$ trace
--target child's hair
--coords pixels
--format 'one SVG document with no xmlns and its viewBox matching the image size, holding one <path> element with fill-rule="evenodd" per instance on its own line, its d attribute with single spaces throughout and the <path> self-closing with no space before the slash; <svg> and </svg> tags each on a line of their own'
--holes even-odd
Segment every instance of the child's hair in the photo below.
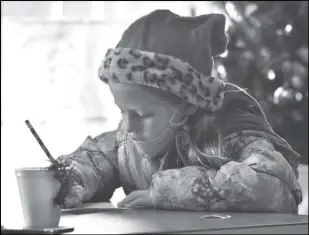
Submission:
<svg viewBox="0 0 309 235">
<path fill-rule="evenodd" d="M 183 126 L 182 131 L 181 129 L 180 134 L 184 134 L 188 139 L 189 143 L 189 147 L 185 155 L 182 149 L 184 149 L 183 143 L 179 141 L 179 136 L 176 136 L 176 146 L 179 157 L 180 157 L 185 165 L 188 164 L 188 161 L 201 164 L 205 166 L 210 168 L 217 169 L 226 161 L 228 161 L 224 148 L 222 145 L 222 138 L 220 133 L 217 129 L 214 124 L 214 117 L 206 114 L 202 108 L 198 108 L 196 112 L 189 118 L 187 124 Z M 184 102 L 182 99 L 171 93 L 163 91 L 149 87 L 143 87 L 145 88 L 154 96 L 164 104 L 179 105 Z"/>
<path fill-rule="evenodd" d="M 209 167 L 215 169 L 219 169 L 225 162 L 229 160 L 226 155 L 224 147 L 222 144 L 223 140 L 220 132 L 214 124 L 214 117 L 208 115 L 200 109 L 195 113 L 199 116 L 198 120 L 191 124 L 189 118 L 189 122 L 185 128 L 184 126 L 184 131 L 188 133 L 187 135 L 189 139 L 188 158 L 189 159 L 194 162 L 198 161 L 201 164 L 206 167 Z"/>
</svg>

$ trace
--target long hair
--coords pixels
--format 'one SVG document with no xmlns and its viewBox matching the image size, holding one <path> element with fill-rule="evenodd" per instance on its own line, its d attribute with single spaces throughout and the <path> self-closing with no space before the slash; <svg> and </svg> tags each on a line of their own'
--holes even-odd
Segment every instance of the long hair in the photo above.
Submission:
<svg viewBox="0 0 309 235">
<path fill-rule="evenodd" d="M 231 160 L 231 156 L 229 156 L 228 152 L 225 148 L 223 139 L 224 137 L 220 131 L 220 127 L 215 124 L 215 117 L 209 114 L 202 108 L 198 108 L 196 112 L 188 119 L 188 123 L 184 126 L 180 132 L 186 136 L 189 144 L 187 151 L 182 141 L 179 141 L 179 137 L 176 137 L 176 145 L 178 153 L 183 160 L 184 163 L 189 164 L 197 164 L 199 163 L 207 168 L 218 169 L 223 165 Z M 246 89 L 243 89 L 227 82 L 224 89 L 224 93 L 237 93 L 241 91 L 246 91 Z"/>
<path fill-rule="evenodd" d="M 192 118 L 189 119 L 187 124 L 181 129 L 178 136 L 176 136 L 176 143 L 177 151 L 184 164 L 185 165 L 189 165 L 194 164 L 202 165 L 207 168 L 214 169 L 218 170 L 221 166 L 230 160 L 227 155 L 226 151 L 223 145 L 223 141 L 222 136 L 219 129 L 215 126 L 213 117 L 204 113 L 203 110 L 199 109 Z M 187 138 L 185 142 L 183 138 Z M 186 148 L 185 143 L 187 146 Z"/>
</svg>

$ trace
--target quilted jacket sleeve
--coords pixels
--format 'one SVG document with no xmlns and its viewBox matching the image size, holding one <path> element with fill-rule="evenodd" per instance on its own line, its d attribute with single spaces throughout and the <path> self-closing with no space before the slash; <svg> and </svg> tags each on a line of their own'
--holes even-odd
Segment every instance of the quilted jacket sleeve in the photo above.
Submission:
<svg viewBox="0 0 309 235">
<path fill-rule="evenodd" d="M 230 161 L 222 166 L 219 170 L 209 170 L 202 166 L 189 166 L 179 169 L 172 169 L 159 172 L 154 175 L 150 191 L 150 195 L 156 208 L 214 211 L 262 212 L 297 213 L 297 207 L 301 200 L 301 190 L 296 177 L 291 167 L 281 153 L 275 150 L 274 146 L 268 140 L 258 137 L 248 137 L 250 143 L 244 146 L 239 153 L 239 158 L 234 161 Z"/>
<path fill-rule="evenodd" d="M 120 183 L 118 169 L 118 147 L 120 139 L 119 138 L 120 131 L 119 128 L 117 130 L 103 133 L 93 138 L 89 136 L 86 139 L 73 153 L 60 156 L 57 160 L 60 162 L 73 167 L 75 170 L 74 178 L 71 183 L 81 186 L 81 191 L 78 195 L 80 202 L 99 201 L 106 201 L 111 198 L 116 188 L 120 187 Z"/>
</svg>

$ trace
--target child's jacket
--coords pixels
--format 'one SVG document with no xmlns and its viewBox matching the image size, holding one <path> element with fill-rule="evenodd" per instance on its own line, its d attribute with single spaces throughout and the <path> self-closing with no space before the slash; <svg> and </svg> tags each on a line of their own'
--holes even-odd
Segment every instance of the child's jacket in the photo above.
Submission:
<svg viewBox="0 0 309 235">
<path fill-rule="evenodd" d="M 99 69 L 99 78 L 106 83 L 123 83 L 147 86 L 170 92 L 203 110 L 200 115 L 214 115 L 214 122 L 216 129 L 222 136 L 221 144 L 224 150 L 224 160 L 204 157 L 201 162 L 196 159 L 191 159 L 184 148 L 181 155 L 188 158 L 180 160 L 178 151 L 171 151 L 168 156 L 168 163 L 162 171 L 158 171 L 161 162 L 160 157 L 149 159 L 140 155 L 120 124 L 117 130 L 102 134 L 94 138 L 88 137 L 76 151 L 67 156 L 60 156 L 60 160 L 76 166 L 78 181 L 83 187 L 79 196 L 85 202 L 91 200 L 109 200 L 115 189 L 122 186 L 126 194 L 136 190 L 149 190 L 155 208 L 215 211 L 275 212 L 286 213 L 297 213 L 298 206 L 302 200 L 302 194 L 297 178 L 297 170 L 299 157 L 284 140 L 274 133 L 258 103 L 249 95 L 235 86 L 212 77 L 213 57 L 226 51 L 227 38 L 225 32 L 225 16 L 221 14 L 208 14 L 195 17 L 182 17 L 167 10 L 157 10 L 135 21 L 125 31 L 120 41 L 114 49 L 109 49 Z"/>
<path fill-rule="evenodd" d="M 120 124 L 117 130 L 110 132 L 104 133 L 94 138 L 88 137 L 80 147 L 71 154 L 59 157 L 60 161 L 74 165 L 81 177 L 80 181 L 83 186 L 82 197 L 83 202 L 90 201 L 104 201 L 110 199 L 115 189 L 122 186 L 126 194 L 136 190 L 149 190 L 155 208 L 219 211 L 266 212 L 291 213 L 297 213 L 298 206 L 302 200 L 302 195 L 298 179 L 298 165 L 299 157 L 284 140 L 275 134 L 267 121 L 261 108 L 251 96 L 242 91 L 240 92 L 227 92 L 221 112 L 216 115 L 215 122 L 223 137 L 222 144 L 225 150 L 225 161 L 217 161 L 216 166 L 206 167 L 195 159 L 187 159 L 187 165 L 183 166 L 176 150 L 168 155 L 169 160 L 166 168 L 159 172 L 160 158 L 147 158 L 140 155 Z M 229 84 L 225 91 L 231 91 L 240 90 L 236 86 Z M 204 165 L 208 164 L 206 159 Z"/>
</svg>

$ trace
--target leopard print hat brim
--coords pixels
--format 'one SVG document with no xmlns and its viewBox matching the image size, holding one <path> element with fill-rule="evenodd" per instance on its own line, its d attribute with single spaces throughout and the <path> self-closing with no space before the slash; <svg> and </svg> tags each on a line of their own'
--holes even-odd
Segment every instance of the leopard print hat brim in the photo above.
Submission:
<svg viewBox="0 0 309 235">
<path fill-rule="evenodd" d="M 206 76 L 200 73 L 187 63 L 168 55 L 150 52 L 127 48 L 118 48 L 114 49 L 109 49 L 99 69 L 98 74 L 100 79 L 107 84 L 116 83 L 137 84 L 151 87 L 163 90 L 163 91 L 170 92 L 190 103 L 202 108 L 209 113 L 214 113 L 220 109 L 223 103 L 224 97 L 224 92 L 223 92 L 225 83 L 221 80 L 210 76 Z"/>
</svg>

